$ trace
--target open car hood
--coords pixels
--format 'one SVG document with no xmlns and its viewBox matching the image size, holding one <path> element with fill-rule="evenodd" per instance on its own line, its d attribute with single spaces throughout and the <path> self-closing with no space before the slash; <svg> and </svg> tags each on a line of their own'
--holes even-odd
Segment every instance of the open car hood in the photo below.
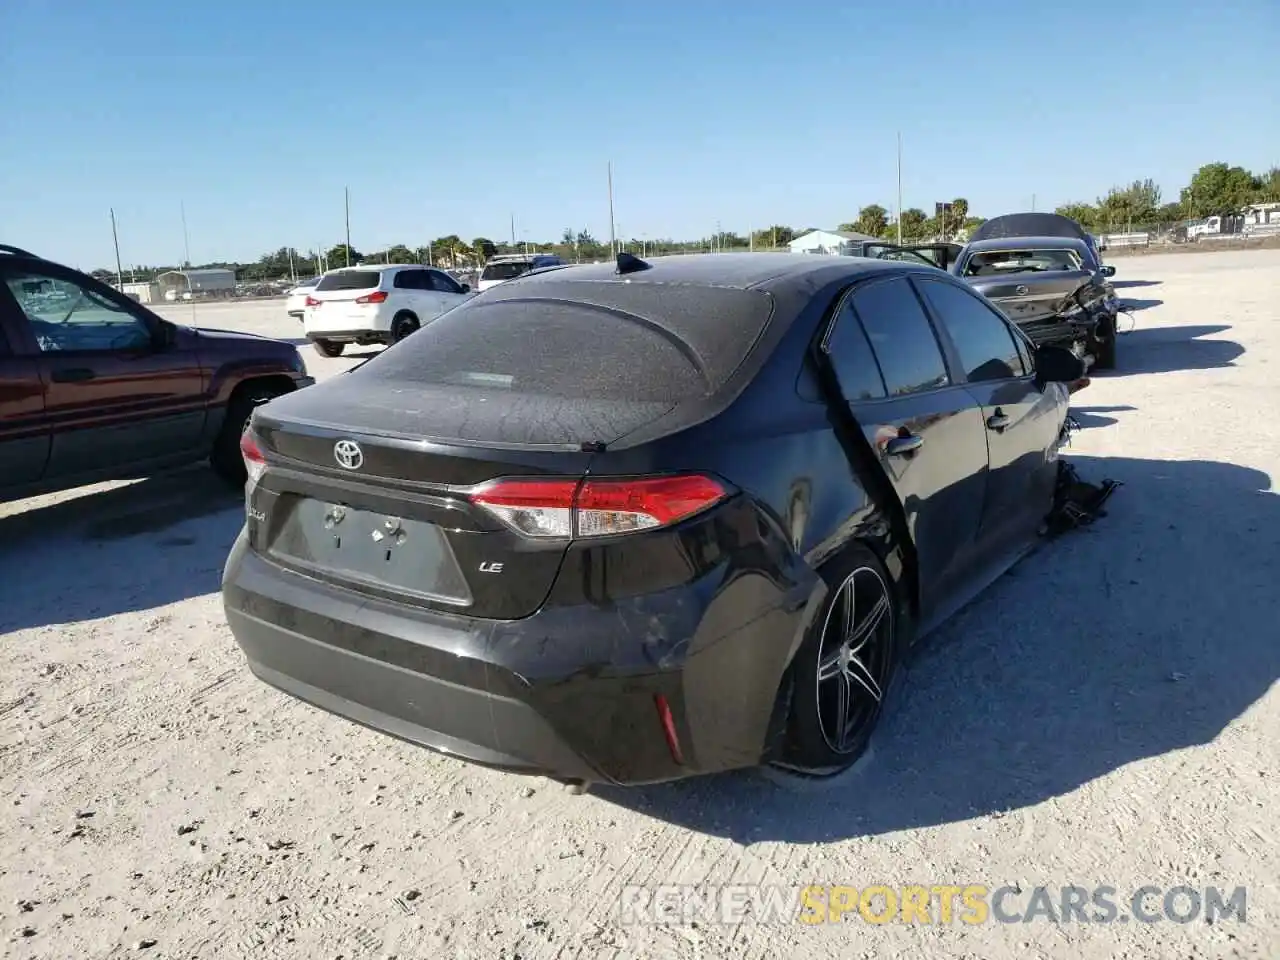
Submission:
<svg viewBox="0 0 1280 960">
<path fill-rule="evenodd" d="M 1059 214 L 1026 212 L 999 216 L 986 221 L 969 236 L 970 242 L 991 239 L 1022 237 L 1058 237 L 1080 239 L 1089 242 L 1089 234 L 1075 221 Z"/>
</svg>

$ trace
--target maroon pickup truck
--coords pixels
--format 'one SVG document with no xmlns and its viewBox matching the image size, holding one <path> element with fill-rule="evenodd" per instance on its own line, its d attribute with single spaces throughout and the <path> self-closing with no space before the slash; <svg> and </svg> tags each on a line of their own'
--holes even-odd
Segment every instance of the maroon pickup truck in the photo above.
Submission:
<svg viewBox="0 0 1280 960">
<path fill-rule="evenodd" d="M 0 502 L 90 483 L 134 477 L 208 458 L 213 468 L 232 484 L 243 485 L 246 476 L 239 448 L 240 434 L 254 406 L 312 383 L 298 350 L 289 343 L 241 333 L 180 326 L 164 320 L 130 298 L 91 277 L 10 246 L 0 245 Z"/>
</svg>

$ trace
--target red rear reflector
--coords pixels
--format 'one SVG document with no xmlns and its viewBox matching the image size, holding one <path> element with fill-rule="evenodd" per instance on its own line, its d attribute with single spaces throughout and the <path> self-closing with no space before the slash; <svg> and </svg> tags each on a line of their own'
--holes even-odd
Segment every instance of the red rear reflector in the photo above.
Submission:
<svg viewBox="0 0 1280 960">
<path fill-rule="evenodd" d="M 319 306 L 324 302 L 308 295 L 305 301 L 305 306 L 310 307 L 317 307 Z"/>
<path fill-rule="evenodd" d="M 388 294 L 383 291 L 376 291 L 376 292 L 363 296 L 357 298 L 355 302 L 358 304 L 378 304 L 386 301 Z"/>
<path fill-rule="evenodd" d="M 498 479 L 474 492 L 471 499 L 517 531 L 529 536 L 562 538 L 610 536 L 669 526 L 709 508 L 728 496 L 724 487 L 713 479 L 697 474 L 629 479 L 549 479 Z"/>
<path fill-rule="evenodd" d="M 667 700 L 662 694 L 655 694 L 654 699 L 659 718 L 670 753 L 675 763 L 683 766 L 684 760 L 672 713 Z"/>
</svg>

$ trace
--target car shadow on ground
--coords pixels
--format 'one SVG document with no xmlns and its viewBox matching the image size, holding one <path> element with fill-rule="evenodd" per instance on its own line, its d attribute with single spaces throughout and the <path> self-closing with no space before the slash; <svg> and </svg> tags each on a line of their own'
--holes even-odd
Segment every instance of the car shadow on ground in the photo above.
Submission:
<svg viewBox="0 0 1280 960">
<path fill-rule="evenodd" d="M 1222 463 L 1071 457 L 1084 478 L 1124 481 L 1097 524 L 1047 544 L 927 640 L 911 660 L 894 709 L 884 718 L 871 756 L 838 780 L 816 789 L 786 789 L 752 773 L 710 777 L 645 788 L 596 788 L 601 798 L 668 822 L 738 841 L 831 842 L 1020 811 L 1059 797 L 1134 762 L 1210 743 L 1264 695 L 1280 674 L 1280 649 L 1273 628 L 1280 618 L 1280 502 L 1263 472 Z M 1011 621 L 1035 628 L 1018 633 L 1001 625 Z M 1018 615 L 1015 607 L 1035 604 L 1034 616 Z"/>
<path fill-rule="evenodd" d="M 197 466 L 108 489 L 79 493 L 23 510 L 21 504 L 0 519 L 0 632 L 66 623 L 153 608 L 219 590 L 221 568 L 243 522 L 243 494 L 230 489 L 205 466 Z"/>
<path fill-rule="evenodd" d="M 1113 377 L 1134 374 L 1161 373 L 1186 370 L 1230 367 L 1245 352 L 1245 348 L 1235 341 L 1222 339 L 1202 339 L 1230 329 L 1229 325 L 1215 324 L 1144 328 L 1139 325 L 1127 332 L 1122 325 L 1117 351 L 1118 360 L 1116 369 L 1106 372 L 1106 376 Z"/>
<path fill-rule="evenodd" d="M 1123 309 L 1133 312 L 1137 312 L 1163 305 L 1164 301 L 1157 299 L 1146 299 L 1126 298 L 1121 301 Z"/>
<path fill-rule="evenodd" d="M 1159 285 L 1164 281 L 1154 280 L 1112 280 L 1112 286 L 1116 289 L 1124 289 L 1155 286 Z"/>
<path fill-rule="evenodd" d="M 1101 406 L 1071 407 L 1070 414 L 1081 429 L 1088 429 L 1113 425 L 1118 422 L 1117 418 L 1100 415 L 1106 413 L 1134 411 L 1138 408 L 1128 405 L 1115 405 L 1111 406 Z"/>
</svg>

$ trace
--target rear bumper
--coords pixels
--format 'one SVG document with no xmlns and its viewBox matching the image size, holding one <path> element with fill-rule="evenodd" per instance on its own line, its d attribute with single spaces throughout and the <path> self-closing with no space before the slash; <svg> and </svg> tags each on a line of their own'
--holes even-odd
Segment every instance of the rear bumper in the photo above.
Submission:
<svg viewBox="0 0 1280 960">
<path fill-rule="evenodd" d="M 384 331 L 364 330 L 351 330 L 323 331 L 309 330 L 304 333 L 307 340 L 311 342 L 322 341 L 329 341 L 347 343 L 380 343 L 390 340 L 390 334 Z"/>
<path fill-rule="evenodd" d="M 372 598 L 280 568 L 249 549 L 242 531 L 224 569 L 223 598 L 228 623 L 255 676 L 321 709 L 422 746 L 486 766 L 556 778 L 621 783 L 655 782 L 759 764 L 771 739 L 778 686 L 795 647 L 812 582 L 794 583 L 789 591 L 741 576 L 755 597 L 727 590 L 711 597 L 701 582 L 638 602 L 550 607 L 520 621 L 490 621 L 447 615 Z M 657 703 L 659 696 L 670 706 L 680 744 L 680 762 L 668 747 Z M 763 611 L 747 611 L 747 603 L 766 605 Z M 667 639 L 656 636 L 665 626 L 673 631 Z"/>
</svg>

